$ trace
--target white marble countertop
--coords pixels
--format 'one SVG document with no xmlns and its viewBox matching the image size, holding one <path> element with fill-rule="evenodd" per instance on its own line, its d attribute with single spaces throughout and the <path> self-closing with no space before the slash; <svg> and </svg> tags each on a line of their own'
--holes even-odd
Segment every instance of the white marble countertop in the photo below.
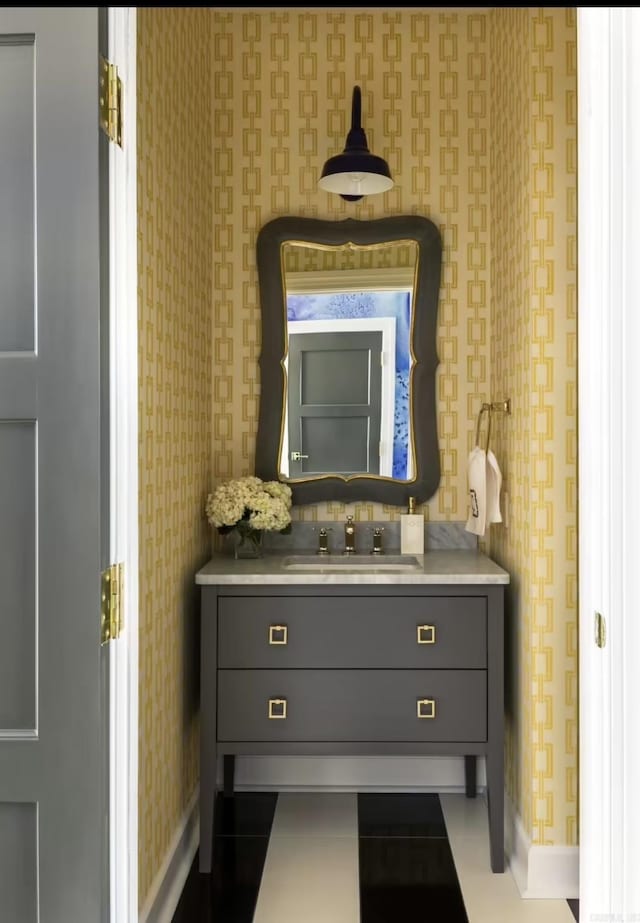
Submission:
<svg viewBox="0 0 640 923">
<path fill-rule="evenodd" d="M 196 583 L 200 585 L 267 584 L 278 585 L 402 584 L 406 585 L 417 584 L 469 585 L 478 584 L 508 584 L 510 579 L 508 573 L 487 556 L 476 551 L 458 550 L 439 550 L 416 556 L 421 566 L 414 570 L 386 571 L 373 565 L 366 570 L 350 570 L 348 565 L 341 565 L 339 570 L 328 565 L 322 569 L 315 568 L 290 570 L 285 567 L 286 558 L 301 553 L 295 552 L 266 554 L 261 559 L 237 560 L 228 555 L 215 555 L 196 575 Z"/>
</svg>

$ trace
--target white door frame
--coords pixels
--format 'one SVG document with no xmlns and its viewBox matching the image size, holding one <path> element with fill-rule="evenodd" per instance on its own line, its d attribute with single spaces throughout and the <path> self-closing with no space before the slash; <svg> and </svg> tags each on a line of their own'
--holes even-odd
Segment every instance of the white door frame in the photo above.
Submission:
<svg viewBox="0 0 640 923">
<path fill-rule="evenodd" d="M 124 632 L 112 645 L 110 660 L 110 871 L 111 923 L 133 923 L 138 920 L 138 374 L 136 116 L 136 8 L 108 8 L 108 35 L 109 61 L 117 65 L 124 87 L 123 149 L 112 143 L 109 147 L 109 185 L 110 213 L 109 244 L 110 337 L 110 561 L 124 563 Z"/>
<path fill-rule="evenodd" d="M 640 11 L 634 8 L 579 8 L 578 13 L 578 153 L 579 379 L 580 717 L 580 917 L 586 920 L 640 920 L 640 797 L 636 777 L 640 758 L 640 668 L 640 623 L 637 602 L 640 549 L 637 521 L 637 485 L 640 454 L 640 318 L 638 307 L 640 287 L 640 95 Z M 597 611 L 606 618 L 607 640 L 602 650 L 594 643 L 594 618 Z"/>
</svg>

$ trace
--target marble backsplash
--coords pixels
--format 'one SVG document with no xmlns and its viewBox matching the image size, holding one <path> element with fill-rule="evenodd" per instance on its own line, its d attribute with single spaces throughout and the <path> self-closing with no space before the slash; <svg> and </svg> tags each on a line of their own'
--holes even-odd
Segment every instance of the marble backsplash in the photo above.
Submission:
<svg viewBox="0 0 640 923">
<path fill-rule="evenodd" d="M 329 522 L 294 522 L 289 536 L 271 532 L 265 533 L 263 541 L 266 551 L 278 552 L 318 550 L 318 533 L 321 527 L 329 529 L 329 550 L 334 553 L 343 553 L 345 542 L 343 523 Z M 435 550 L 477 550 L 478 541 L 476 536 L 466 531 L 464 522 L 425 522 L 425 553 Z M 373 548 L 373 529 L 383 528 L 383 547 L 386 552 L 398 553 L 400 549 L 400 522 L 355 522 L 356 532 L 355 542 L 357 552 L 367 555 Z"/>
</svg>

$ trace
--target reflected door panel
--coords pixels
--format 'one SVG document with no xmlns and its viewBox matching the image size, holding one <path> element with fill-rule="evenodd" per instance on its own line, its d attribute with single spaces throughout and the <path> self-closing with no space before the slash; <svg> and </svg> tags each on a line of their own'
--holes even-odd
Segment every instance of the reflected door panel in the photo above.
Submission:
<svg viewBox="0 0 640 923">
<path fill-rule="evenodd" d="M 296 333 L 289 336 L 289 383 L 288 394 L 289 470 L 292 477 L 330 472 L 348 475 L 363 473 L 380 474 L 381 367 L 382 333 Z"/>
</svg>

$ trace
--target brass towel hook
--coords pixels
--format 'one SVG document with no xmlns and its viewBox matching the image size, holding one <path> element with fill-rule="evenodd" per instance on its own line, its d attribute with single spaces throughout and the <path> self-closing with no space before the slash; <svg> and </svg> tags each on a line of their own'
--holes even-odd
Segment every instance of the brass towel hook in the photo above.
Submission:
<svg viewBox="0 0 640 923">
<path fill-rule="evenodd" d="M 486 450 L 488 453 L 489 448 L 491 428 L 491 406 L 487 403 L 483 403 L 479 412 L 477 421 L 475 445 L 478 447 L 480 446 L 480 439 L 482 420 L 484 414 L 486 413 L 488 417 L 485 452 Z"/>
<path fill-rule="evenodd" d="M 507 414 L 511 414 L 511 402 L 509 398 L 502 401 L 490 402 L 483 402 L 478 415 L 476 431 L 476 438 L 475 442 L 476 446 L 480 446 L 480 438 L 482 419 L 484 413 L 488 414 L 488 419 L 485 452 L 489 451 L 490 440 L 492 420 L 492 412 L 499 412 Z"/>
</svg>

